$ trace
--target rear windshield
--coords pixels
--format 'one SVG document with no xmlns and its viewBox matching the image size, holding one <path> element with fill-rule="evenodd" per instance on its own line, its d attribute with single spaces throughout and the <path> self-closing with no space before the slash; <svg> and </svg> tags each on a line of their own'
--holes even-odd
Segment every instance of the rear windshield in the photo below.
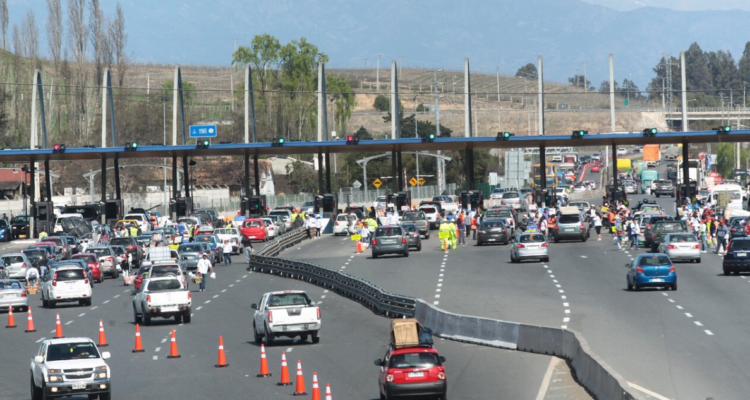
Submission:
<svg viewBox="0 0 750 400">
<path fill-rule="evenodd" d="M 533 234 L 529 235 L 524 235 L 520 236 L 520 243 L 544 242 L 545 240 L 544 235 L 540 234 Z"/>
<path fill-rule="evenodd" d="M 178 279 L 169 279 L 168 280 L 164 280 L 150 281 L 148 285 L 148 290 L 153 292 L 158 291 L 173 290 L 177 290 L 181 288 L 181 285 Z"/>
<path fill-rule="evenodd" d="M 402 235 L 402 229 L 399 227 L 378 227 L 375 233 L 376 236 L 395 236 Z"/>
<path fill-rule="evenodd" d="M 579 223 L 581 218 L 577 215 L 561 215 L 559 219 L 559 223 L 562 224 L 568 224 Z"/>
<path fill-rule="evenodd" d="M 151 269 L 150 277 L 162 277 L 170 275 L 177 276 L 180 274 L 180 270 L 179 266 L 175 265 L 154 265 Z"/>
<path fill-rule="evenodd" d="M 68 281 L 79 280 L 84 279 L 84 273 L 82 269 L 70 269 L 68 270 L 60 270 L 56 271 L 57 281 Z"/>
<path fill-rule="evenodd" d="M 403 216 L 402 220 L 411 221 L 419 220 L 423 220 L 427 218 L 426 217 L 423 213 L 407 213 Z"/>
<path fill-rule="evenodd" d="M 243 222 L 243 227 L 261 227 L 261 221 L 255 220 L 251 221 L 247 221 Z"/>
<path fill-rule="evenodd" d="M 66 237 L 65 240 L 68 245 L 72 245 L 76 244 L 76 242 L 75 238 L 71 237 Z"/>
<path fill-rule="evenodd" d="M 72 258 L 77 259 L 81 259 L 87 262 L 87 263 L 90 262 L 94 263 L 98 261 L 97 260 L 95 256 L 88 255 L 88 256 L 77 255 Z"/>
<path fill-rule="evenodd" d="M 733 240 L 735 241 L 731 241 L 729 248 L 730 251 L 746 250 L 750 250 L 750 240 Z"/>
<path fill-rule="evenodd" d="M 667 265 L 671 265 L 671 261 L 668 257 L 663 255 L 655 256 L 641 257 L 639 265 L 642 266 L 654 266 Z"/>
<path fill-rule="evenodd" d="M 215 242 L 215 238 L 212 236 L 204 236 L 198 235 L 200 236 L 195 237 L 195 241 L 200 242 L 210 243 L 214 243 Z"/>
<path fill-rule="evenodd" d="M 486 212 L 486 216 L 487 218 L 494 217 L 512 217 L 511 211 L 507 210 L 491 210 Z"/>
<path fill-rule="evenodd" d="M 670 242 L 674 243 L 676 243 L 698 242 L 694 235 L 687 234 L 685 235 L 671 235 L 670 238 Z"/>
<path fill-rule="evenodd" d="M 426 213 L 431 213 L 429 214 L 435 213 L 438 211 L 434 208 L 430 207 L 423 207 L 419 209 L 423 210 Z"/>
<path fill-rule="evenodd" d="M 199 245 L 186 245 L 178 247 L 179 252 L 201 252 L 203 248 Z"/>
<path fill-rule="evenodd" d="M 15 263 L 23 263 L 24 261 L 23 257 L 21 256 L 6 256 L 8 257 L 3 257 L 3 261 L 5 265 L 9 265 Z"/>
<path fill-rule="evenodd" d="M 139 215 L 128 215 L 124 217 L 126 218 L 125 219 L 135 220 L 138 221 L 142 221 L 144 220 L 143 216 Z"/>
<path fill-rule="evenodd" d="M 408 232 L 416 232 L 417 230 L 416 226 L 412 224 L 408 224 L 406 225 L 402 225 L 402 228 Z"/>
<path fill-rule="evenodd" d="M 114 238 L 110 240 L 110 244 L 116 245 L 127 246 L 132 245 L 132 239 L 130 238 Z"/>
<path fill-rule="evenodd" d="M 45 240 L 49 241 L 54 242 L 56 245 L 61 246 L 65 245 L 64 241 L 62 238 L 54 237 L 49 237 Z M 2 221 L 1 219 L 0 221 Z"/>
<path fill-rule="evenodd" d="M 483 222 L 480 227 L 480 229 L 482 229 L 503 228 L 504 226 L 503 222 L 499 221 L 490 221 L 486 222 Z"/>
<path fill-rule="evenodd" d="M 115 247 L 111 247 L 113 252 L 118 255 L 125 254 L 125 250 L 124 249 L 122 246 L 113 246 Z"/>
<path fill-rule="evenodd" d="M 24 250 L 24 254 L 26 254 L 26 256 L 31 258 L 42 257 L 46 254 L 43 250 Z"/>
<path fill-rule="evenodd" d="M 429 368 L 441 365 L 440 359 L 438 357 L 435 353 L 423 352 L 419 353 L 408 353 L 391 355 L 389 368 L 398 368 L 402 369 L 409 368 Z"/>
<path fill-rule="evenodd" d="M 655 229 L 659 231 L 674 232 L 681 231 L 683 230 L 682 225 L 680 222 L 661 222 L 655 226 Z"/>
<path fill-rule="evenodd" d="M 90 251 L 98 257 L 111 255 L 111 253 L 109 249 L 105 248 L 91 248 Z"/>
<path fill-rule="evenodd" d="M 303 293 L 287 293 L 283 294 L 275 294 L 271 296 L 268 303 L 270 307 L 300 305 L 307 306 L 309 302 L 306 295 Z"/>
<path fill-rule="evenodd" d="M 19 281 L 15 281 L 3 280 L 5 281 L 0 281 L 0 290 L 4 290 L 21 289 L 23 288 L 20 282 Z"/>
<path fill-rule="evenodd" d="M 506 192 L 508 193 L 503 193 L 503 194 L 502 198 L 505 199 L 519 198 L 519 197 L 518 193 L 514 192 Z"/>
</svg>

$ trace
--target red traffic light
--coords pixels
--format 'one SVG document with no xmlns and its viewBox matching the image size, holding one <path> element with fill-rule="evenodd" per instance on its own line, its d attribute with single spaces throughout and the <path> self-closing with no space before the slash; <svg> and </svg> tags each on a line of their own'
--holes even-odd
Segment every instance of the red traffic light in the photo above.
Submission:
<svg viewBox="0 0 750 400">
<path fill-rule="evenodd" d="M 64 152 L 66 148 L 67 147 L 63 144 L 54 144 L 53 147 L 53 152 L 58 153 Z"/>
<path fill-rule="evenodd" d="M 350 136 L 347 137 L 347 141 L 351 142 L 354 141 L 354 137 L 350 135 Z"/>
<path fill-rule="evenodd" d="M 58 150 L 60 149 L 60 145 L 59 144 L 55 144 L 53 147 L 54 150 Z"/>
<path fill-rule="evenodd" d="M 346 143 L 347 145 L 351 145 L 358 144 L 358 139 L 351 135 L 349 135 L 348 137 L 347 135 Z"/>
</svg>

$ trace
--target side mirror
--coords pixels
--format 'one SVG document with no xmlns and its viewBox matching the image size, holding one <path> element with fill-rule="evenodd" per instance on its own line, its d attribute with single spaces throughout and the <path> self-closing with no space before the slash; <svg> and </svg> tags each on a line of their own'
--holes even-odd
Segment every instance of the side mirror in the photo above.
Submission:
<svg viewBox="0 0 750 400">
<path fill-rule="evenodd" d="M 105 360 L 110 358 L 111 356 L 110 352 L 102 352 L 101 357 L 102 359 L 106 359 Z"/>
<path fill-rule="evenodd" d="M 35 356 L 34 358 L 34 362 L 38 364 L 38 363 L 42 363 L 44 361 L 44 357 L 42 356 Z"/>
<path fill-rule="evenodd" d="M 251 304 L 251 309 L 256 309 L 257 311 L 258 307 L 256 303 L 252 303 L 254 304 Z"/>
<path fill-rule="evenodd" d="M 446 358 L 444 356 L 440 356 L 440 361 L 444 363 L 445 361 L 446 363 Z"/>
<path fill-rule="evenodd" d="M 378 366 L 382 366 L 381 367 L 385 364 L 383 364 L 383 360 L 381 359 L 377 359 L 374 361 L 374 365 Z"/>
</svg>

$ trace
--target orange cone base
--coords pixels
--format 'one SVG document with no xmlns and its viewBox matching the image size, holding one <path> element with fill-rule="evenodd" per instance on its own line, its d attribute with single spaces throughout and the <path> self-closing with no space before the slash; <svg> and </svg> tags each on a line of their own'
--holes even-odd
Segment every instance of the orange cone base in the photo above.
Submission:
<svg viewBox="0 0 750 400">
<path fill-rule="evenodd" d="M 97 344 L 97 347 L 106 347 L 110 346 L 106 343 L 104 344 Z"/>
<path fill-rule="evenodd" d="M 167 358 L 172 359 L 181 358 L 181 355 L 173 355 L 175 356 L 169 355 L 171 356 L 167 356 Z"/>
<path fill-rule="evenodd" d="M 138 353 L 145 352 L 145 350 L 144 349 L 136 350 L 135 349 L 131 351 L 134 353 Z"/>
<path fill-rule="evenodd" d="M 309 393 L 305 392 L 296 392 L 292 395 L 297 396 L 306 395 Z"/>
<path fill-rule="evenodd" d="M 269 374 L 258 374 L 255 376 L 260 377 L 271 377 L 272 375 L 272 373 L 267 373 Z"/>
<path fill-rule="evenodd" d="M 15 328 L 18 326 L 16 325 L 6 325 L 6 328 Z"/>
<path fill-rule="evenodd" d="M 227 364 L 223 364 L 223 365 L 216 364 L 215 367 L 220 368 L 227 367 L 229 366 L 228 362 Z"/>
<path fill-rule="evenodd" d="M 31 330 L 25 330 L 26 333 L 30 333 L 37 332 L 37 330 L 35 329 Z"/>
<path fill-rule="evenodd" d="M 280 382 L 276 384 L 279 386 L 290 386 L 294 383 L 290 382 Z"/>
</svg>

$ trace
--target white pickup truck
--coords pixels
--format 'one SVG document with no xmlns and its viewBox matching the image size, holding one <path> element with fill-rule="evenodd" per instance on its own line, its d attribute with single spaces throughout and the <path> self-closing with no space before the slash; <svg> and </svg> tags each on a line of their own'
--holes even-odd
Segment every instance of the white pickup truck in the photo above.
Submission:
<svg viewBox="0 0 750 400">
<path fill-rule="evenodd" d="M 180 322 L 191 323 L 191 294 L 183 285 L 179 277 L 159 277 L 145 280 L 141 286 L 141 290 L 136 294 L 133 300 L 134 318 L 136 324 L 143 322 L 144 325 L 150 325 L 152 318 L 160 317 L 163 318 L 174 318 L 176 322 Z"/>
<path fill-rule="evenodd" d="M 76 337 L 75 338 L 49 339 L 42 341 L 37 353 L 32 359 L 30 367 L 31 377 L 31 400 L 37 400 L 65 396 L 85 396 L 107 400 L 111 400 L 111 370 L 104 360 L 111 358 L 109 352 L 100 353 L 94 342 L 90 338 Z"/>
<path fill-rule="evenodd" d="M 292 338 L 299 336 L 303 342 L 310 336 L 312 343 L 319 343 L 319 333 L 321 326 L 321 316 L 320 309 L 305 291 L 289 290 L 265 293 L 258 304 L 252 304 L 251 308 L 255 309 L 253 326 L 255 342 L 260 344 L 265 336 L 266 346 L 271 346 L 275 338 L 280 336 Z"/>
<path fill-rule="evenodd" d="M 452 213 L 456 213 L 459 207 L 458 203 L 454 202 L 451 196 L 443 195 L 433 197 L 432 201 L 440 203 L 443 211 L 445 211 L 446 215 Z"/>
</svg>

